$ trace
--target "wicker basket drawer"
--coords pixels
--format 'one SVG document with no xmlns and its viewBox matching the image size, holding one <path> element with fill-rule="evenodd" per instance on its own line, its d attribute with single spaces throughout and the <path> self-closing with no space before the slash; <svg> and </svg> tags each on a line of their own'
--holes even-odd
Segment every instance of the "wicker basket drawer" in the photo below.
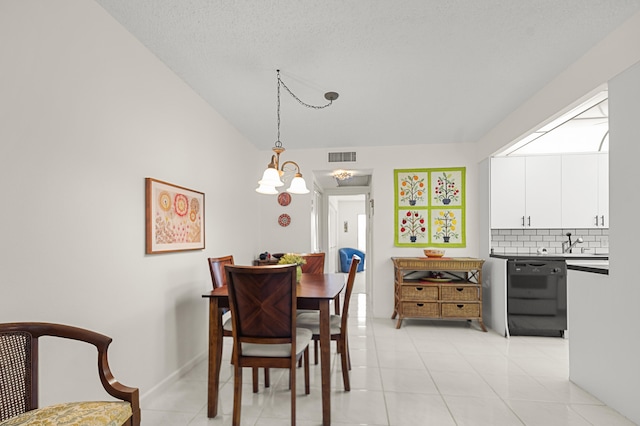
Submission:
<svg viewBox="0 0 640 426">
<path fill-rule="evenodd" d="M 465 301 L 475 301 L 479 300 L 479 292 L 477 286 L 456 286 L 442 285 L 441 290 L 441 300 L 446 301 L 446 300 Z"/>
<path fill-rule="evenodd" d="M 402 302 L 402 310 L 403 316 L 408 317 L 429 317 L 431 318 L 440 316 L 439 307 L 438 303 L 434 302 L 419 303 L 413 302 Z"/>
<path fill-rule="evenodd" d="M 401 299 L 406 300 L 438 300 L 438 288 L 435 286 L 422 286 L 418 285 L 414 286 L 403 285 L 401 291 Z"/>
<path fill-rule="evenodd" d="M 445 318 L 470 317 L 479 317 L 480 313 L 480 305 L 477 303 L 457 304 L 455 303 L 442 303 L 442 317 Z"/>
</svg>

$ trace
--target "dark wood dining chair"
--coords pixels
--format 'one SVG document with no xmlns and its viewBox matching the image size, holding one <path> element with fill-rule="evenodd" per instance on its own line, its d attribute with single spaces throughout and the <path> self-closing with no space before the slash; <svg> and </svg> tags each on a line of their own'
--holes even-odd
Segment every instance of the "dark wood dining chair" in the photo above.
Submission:
<svg viewBox="0 0 640 426">
<path fill-rule="evenodd" d="M 227 279 L 225 269 L 225 265 L 234 265 L 234 259 L 232 255 L 215 258 L 208 258 L 208 263 L 212 280 L 213 289 L 227 285 Z M 230 317 L 223 324 L 223 336 L 232 337 L 232 322 Z M 253 369 L 253 392 L 258 393 L 258 385 L 259 381 L 258 376 L 258 368 Z M 270 376 L 269 369 L 265 367 L 264 376 L 265 387 L 270 387 Z"/>
<path fill-rule="evenodd" d="M 291 395 L 291 424 L 295 426 L 296 416 L 296 364 L 299 359 L 304 358 L 305 394 L 309 394 L 309 356 L 308 347 L 312 337 L 311 330 L 296 327 L 296 265 L 275 265 L 271 266 L 226 266 L 228 290 L 233 327 L 234 349 L 233 353 L 234 375 L 234 400 L 232 425 L 240 425 L 242 390 L 242 367 L 284 368 L 289 370 L 289 383 Z"/>
<path fill-rule="evenodd" d="M 319 253 L 303 253 L 298 255 L 305 259 L 306 263 L 301 266 L 302 273 L 307 273 L 320 274 L 324 273 L 325 257 L 324 251 Z M 340 310 L 340 294 L 334 300 L 334 306 L 335 314 L 339 316 Z M 304 309 L 304 311 L 299 311 L 299 314 L 305 312 L 311 312 Z"/>
<path fill-rule="evenodd" d="M 343 381 L 345 391 L 350 391 L 350 382 L 348 370 L 351 370 L 351 364 L 348 343 L 347 322 L 351 296 L 353 289 L 358 266 L 360 262 L 360 258 L 354 255 L 352 259 L 346 285 L 345 296 L 341 315 L 330 315 L 330 328 L 331 340 L 337 341 L 337 348 L 341 358 Z M 318 312 L 309 313 L 305 312 L 297 316 L 297 326 L 309 329 L 313 333 L 314 347 L 314 363 L 318 364 L 318 345 L 320 330 L 320 318 Z"/>
<path fill-rule="evenodd" d="M 111 371 L 108 360 L 108 348 L 113 339 L 109 337 L 86 329 L 60 324 L 34 322 L 0 323 L 0 423 L 4 425 L 69 424 L 69 419 L 73 419 L 75 424 L 139 426 L 141 421 L 138 389 L 126 386 L 117 381 Z M 95 401 L 67 402 L 39 408 L 39 337 L 48 336 L 84 342 L 95 346 L 97 350 L 97 375 L 105 391 L 119 401 Z"/>
<path fill-rule="evenodd" d="M 324 273 L 325 255 L 324 251 L 319 253 L 308 253 L 298 254 L 305 259 L 306 263 L 301 266 L 302 272 L 305 273 L 309 273 L 320 274 Z"/>
</svg>

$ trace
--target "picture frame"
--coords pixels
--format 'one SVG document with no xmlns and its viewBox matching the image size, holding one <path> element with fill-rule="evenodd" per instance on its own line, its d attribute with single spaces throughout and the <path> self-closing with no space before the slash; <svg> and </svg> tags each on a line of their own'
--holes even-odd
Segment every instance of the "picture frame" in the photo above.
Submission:
<svg viewBox="0 0 640 426">
<path fill-rule="evenodd" d="M 205 226 L 204 222 L 205 194 L 201 192 L 152 178 L 146 177 L 145 182 L 145 214 L 146 236 L 146 254 L 152 254 L 173 252 L 189 250 L 201 250 L 205 248 Z"/>
<path fill-rule="evenodd" d="M 466 181 L 466 167 L 451 167 L 447 168 L 402 169 L 394 169 L 394 245 L 400 247 L 446 247 L 457 248 L 466 247 Z"/>
</svg>

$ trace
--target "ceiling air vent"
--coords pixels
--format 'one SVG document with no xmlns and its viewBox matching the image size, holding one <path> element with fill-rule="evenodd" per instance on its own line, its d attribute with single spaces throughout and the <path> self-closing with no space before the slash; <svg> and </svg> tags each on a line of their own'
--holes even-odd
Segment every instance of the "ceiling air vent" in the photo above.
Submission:
<svg viewBox="0 0 640 426">
<path fill-rule="evenodd" d="M 356 152 L 329 152 L 328 155 L 328 162 L 330 163 L 341 162 L 356 162 Z"/>
</svg>

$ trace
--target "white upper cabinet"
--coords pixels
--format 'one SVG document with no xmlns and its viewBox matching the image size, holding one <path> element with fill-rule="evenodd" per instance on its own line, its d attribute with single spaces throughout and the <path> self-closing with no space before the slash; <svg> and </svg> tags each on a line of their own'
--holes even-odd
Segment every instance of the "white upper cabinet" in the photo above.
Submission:
<svg viewBox="0 0 640 426">
<path fill-rule="evenodd" d="M 609 228 L 608 201 L 608 154 L 604 153 L 597 154 L 578 154 L 562 156 L 562 225 L 566 228 Z"/>
<path fill-rule="evenodd" d="M 526 227 L 537 228 L 557 228 L 561 227 L 561 201 L 562 197 L 561 178 L 561 159 L 557 156 L 534 156 L 526 158 Z"/>
<path fill-rule="evenodd" d="M 608 153 L 596 153 L 594 154 L 573 154 L 521 157 L 500 157 L 491 159 L 491 226 L 496 229 L 541 228 L 609 228 L 608 193 Z"/>
<path fill-rule="evenodd" d="M 491 220 L 492 228 L 503 228 L 507 229 L 516 228 L 522 228 L 524 225 L 525 203 L 525 157 L 498 157 L 491 159 Z"/>
<path fill-rule="evenodd" d="M 561 228 L 561 162 L 559 156 L 532 156 L 530 157 L 507 157 L 493 158 L 491 162 L 491 218 L 492 228 Z"/>
<path fill-rule="evenodd" d="M 599 225 L 598 208 L 598 163 L 599 159 L 597 155 L 589 154 L 562 155 L 562 227 L 579 228 L 590 228 Z"/>
</svg>

